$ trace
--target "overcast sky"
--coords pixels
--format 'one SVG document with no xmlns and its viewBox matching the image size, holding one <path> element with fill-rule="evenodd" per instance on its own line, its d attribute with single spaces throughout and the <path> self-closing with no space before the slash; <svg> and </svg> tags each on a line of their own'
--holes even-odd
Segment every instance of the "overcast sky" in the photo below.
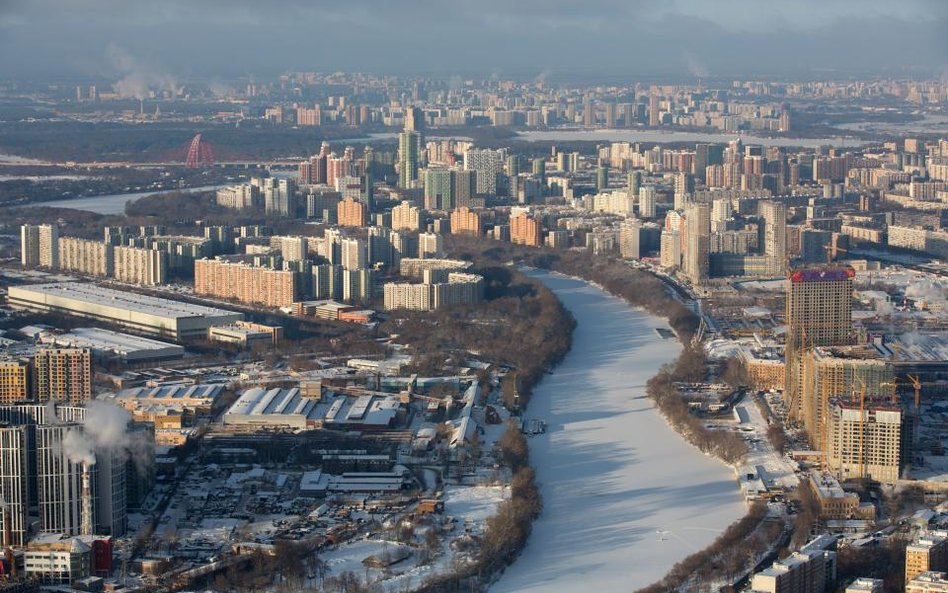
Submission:
<svg viewBox="0 0 948 593">
<path fill-rule="evenodd" d="M 922 75 L 948 76 L 948 0 L 334 0 L 69 0 L 0 0 L 0 76 L 102 76 L 119 78 L 137 70 L 179 79 L 194 76 L 270 75 L 293 70 L 358 70 L 377 73 L 409 74 L 531 76 L 608 76 L 612 78 L 662 76 L 839 76 L 855 71 L 889 73 L 908 68 Z"/>
</svg>

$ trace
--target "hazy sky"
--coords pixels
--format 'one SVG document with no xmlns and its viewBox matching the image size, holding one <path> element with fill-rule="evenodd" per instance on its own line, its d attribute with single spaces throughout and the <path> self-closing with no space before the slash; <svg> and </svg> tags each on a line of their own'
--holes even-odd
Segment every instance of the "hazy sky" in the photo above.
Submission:
<svg viewBox="0 0 948 593">
<path fill-rule="evenodd" d="M 614 77 L 669 75 L 732 76 L 837 75 L 851 71 L 889 71 L 905 67 L 918 68 L 920 74 L 948 75 L 948 0 L 334 0 L 63 0 L 0 0 L 0 77 L 66 75 L 120 77 L 140 71 L 154 77 L 266 75 L 292 70 L 357 70 L 386 73 L 534 76 L 608 75 Z"/>
</svg>

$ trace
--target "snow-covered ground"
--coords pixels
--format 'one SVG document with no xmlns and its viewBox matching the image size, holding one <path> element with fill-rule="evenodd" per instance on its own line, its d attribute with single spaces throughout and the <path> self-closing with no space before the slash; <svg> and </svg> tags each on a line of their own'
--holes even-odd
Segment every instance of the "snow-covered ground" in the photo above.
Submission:
<svg viewBox="0 0 948 593">
<path fill-rule="evenodd" d="M 670 429 L 644 393 L 644 384 L 662 364 L 670 362 L 681 348 L 677 341 L 660 337 L 654 329 L 668 325 L 581 281 L 534 270 L 529 274 L 549 286 L 578 320 L 571 351 L 560 365 L 537 386 L 526 416 L 547 421 L 547 434 L 531 437 L 530 452 L 544 500 L 544 510 L 523 553 L 491 589 L 492 593 L 603 591 L 629 591 L 661 578 L 678 560 L 705 547 L 745 511 L 732 469 L 698 451 Z"/>
<path fill-rule="evenodd" d="M 776 451 L 773 447 L 767 435 L 768 424 L 757 404 L 748 394 L 736 405 L 737 409 L 742 411 L 742 416 L 747 418 L 747 422 L 739 426 L 752 429 L 751 439 L 748 443 L 748 454 L 744 462 L 744 466 L 754 466 L 758 468 L 760 477 L 767 484 L 791 489 L 795 488 L 799 483 L 796 464 Z"/>
</svg>

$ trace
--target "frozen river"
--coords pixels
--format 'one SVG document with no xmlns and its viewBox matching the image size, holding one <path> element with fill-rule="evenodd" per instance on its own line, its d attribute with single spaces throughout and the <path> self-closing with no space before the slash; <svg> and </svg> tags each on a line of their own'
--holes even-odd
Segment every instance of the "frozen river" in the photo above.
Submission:
<svg viewBox="0 0 948 593">
<path fill-rule="evenodd" d="M 574 315 L 577 322 L 572 349 L 561 364 L 537 386 L 526 416 L 547 421 L 548 433 L 530 439 L 530 454 L 545 503 L 524 552 L 491 589 L 491 593 L 555 593 L 631 591 L 660 579 L 681 559 L 711 543 L 726 527 L 743 515 L 745 509 L 731 468 L 699 452 L 670 429 L 645 394 L 644 385 L 662 364 L 672 361 L 681 348 L 675 339 L 663 339 L 654 329 L 669 326 L 662 320 L 629 307 L 626 303 L 585 282 L 542 271 L 530 271 L 530 275 L 545 283 Z"/>
</svg>

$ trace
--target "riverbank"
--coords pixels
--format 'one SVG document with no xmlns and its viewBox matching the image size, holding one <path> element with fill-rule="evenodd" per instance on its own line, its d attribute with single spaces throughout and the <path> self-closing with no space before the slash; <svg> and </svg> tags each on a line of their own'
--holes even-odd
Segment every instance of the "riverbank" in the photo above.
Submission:
<svg viewBox="0 0 948 593">
<path fill-rule="evenodd" d="M 530 455 L 543 498 L 544 511 L 534 523 L 532 534 L 523 552 L 490 589 L 494 593 L 530 591 L 565 592 L 591 587 L 607 590 L 626 590 L 647 585 L 663 577 L 680 560 L 712 543 L 716 536 L 746 512 L 730 469 L 723 463 L 697 451 L 670 428 L 646 394 L 645 385 L 657 368 L 674 360 L 682 348 L 677 340 L 661 336 L 656 330 L 669 327 L 666 321 L 630 306 L 624 301 L 585 281 L 535 269 L 527 274 L 550 288 L 577 320 L 571 353 L 539 385 L 526 415 L 547 421 L 547 434 L 530 439 Z"/>
</svg>

